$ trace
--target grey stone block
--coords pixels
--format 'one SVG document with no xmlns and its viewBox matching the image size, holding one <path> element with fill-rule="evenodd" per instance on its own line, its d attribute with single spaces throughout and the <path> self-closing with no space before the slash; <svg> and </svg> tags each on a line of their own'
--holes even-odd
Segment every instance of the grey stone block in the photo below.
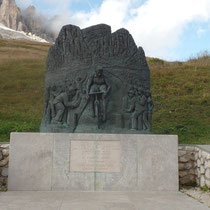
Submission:
<svg viewBox="0 0 210 210">
<path fill-rule="evenodd" d="M 8 175 L 8 168 L 3 168 L 1 174 L 2 176 L 7 177 Z"/>
<path fill-rule="evenodd" d="M 94 191 L 94 173 L 70 173 L 70 142 L 71 138 L 72 137 L 67 134 L 55 134 L 54 137 L 53 161 L 52 172 L 52 190 L 69 191 Z"/>
<path fill-rule="evenodd" d="M 139 157 L 138 162 L 139 184 L 139 188 L 145 191 L 168 190 L 178 190 L 178 141 L 177 136 L 161 135 L 143 135 L 139 140 L 138 149 Z"/>
<path fill-rule="evenodd" d="M 53 134 L 37 133 L 12 133 L 10 141 L 10 161 L 9 166 L 8 189 L 11 190 L 40 190 L 42 191 L 47 190 L 51 190 L 52 161 Z"/>
<path fill-rule="evenodd" d="M 178 191 L 178 145 L 177 136 L 155 135 L 123 134 L 68 134 L 50 133 L 46 134 L 24 133 L 13 133 L 11 136 L 11 156 L 9 168 L 9 190 L 42 190 L 65 191 L 164 191 L 162 190 L 174 191 Z M 103 172 L 94 171 L 90 172 L 74 172 L 70 171 L 71 157 L 71 141 L 98 142 L 113 142 L 120 141 L 119 147 L 120 157 L 120 172 L 113 171 Z M 104 159 L 100 159 L 105 164 L 109 164 L 105 157 L 108 153 L 104 150 Z M 95 163 L 99 160 L 96 158 Z M 94 152 L 98 152 L 97 148 Z"/>
<path fill-rule="evenodd" d="M 147 193 L 137 192 L 74 192 L 28 192 L 30 191 L 22 192 L 14 192 L 8 191 L 1 194 L 0 198 L 1 210 L 20 210 L 64 210 L 189 210 L 209 210 L 207 201 L 205 205 L 194 199 L 180 192 L 151 192 Z"/>
</svg>

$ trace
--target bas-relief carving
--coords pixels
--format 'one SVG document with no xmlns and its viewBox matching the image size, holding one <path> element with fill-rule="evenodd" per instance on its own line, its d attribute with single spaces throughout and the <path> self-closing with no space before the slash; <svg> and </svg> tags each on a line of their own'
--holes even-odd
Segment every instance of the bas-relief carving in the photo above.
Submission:
<svg viewBox="0 0 210 210">
<path fill-rule="evenodd" d="M 83 132 L 127 133 L 151 133 L 152 127 L 152 111 L 154 106 L 150 90 L 150 74 L 146 59 L 142 47 L 137 48 L 132 37 L 127 30 L 121 29 L 112 34 L 109 26 L 103 24 L 94 26 L 82 30 L 75 26 L 69 25 L 63 27 L 58 37 L 54 46 L 50 49 L 47 62 L 45 89 L 45 100 L 43 118 L 41 126 L 41 131 L 46 132 Z"/>
<path fill-rule="evenodd" d="M 100 121 L 106 122 L 106 97 L 109 92 L 111 87 L 110 86 L 107 82 L 107 81 L 103 73 L 103 69 L 102 68 L 98 68 L 90 78 L 89 77 L 87 88 L 88 95 L 91 97 L 92 101 L 92 113 L 93 117 L 97 117 L 98 119 L 98 129 L 100 125 Z"/>
<path fill-rule="evenodd" d="M 128 95 L 124 97 L 123 105 L 123 109 L 124 113 L 130 113 L 130 120 L 131 122 L 129 128 L 132 130 L 139 130 L 152 131 L 152 111 L 154 106 L 150 91 L 145 91 L 143 88 L 139 87 L 134 88 L 134 87 L 128 90 L 127 94 Z"/>
<path fill-rule="evenodd" d="M 97 123 L 99 128 L 101 122 L 106 122 L 106 109 L 107 101 L 106 99 L 111 87 L 108 83 L 103 73 L 103 69 L 98 66 L 94 73 L 89 75 L 88 78 L 81 78 L 80 76 L 76 77 L 75 81 L 70 82 L 66 81 L 65 87 L 63 90 L 62 86 L 56 85 L 47 88 L 47 92 L 45 112 L 46 116 L 47 123 L 55 125 L 59 125 L 61 127 L 72 128 L 73 131 L 76 127 L 80 117 L 87 103 L 92 103 L 92 117 L 98 119 Z M 70 125 L 70 121 L 72 117 L 70 114 L 72 110 L 77 110 L 73 117 L 73 125 Z"/>
<path fill-rule="evenodd" d="M 65 88 L 65 90 L 62 90 L 62 88 L 58 86 L 53 85 L 53 86 L 48 88 L 48 93 L 49 97 L 48 101 L 46 101 L 47 106 L 46 109 L 47 121 L 49 124 L 60 125 L 67 127 L 70 126 L 69 123 L 69 117 L 71 110 L 75 109 L 81 106 L 81 102 L 82 102 L 84 96 L 83 95 L 77 88 L 78 87 L 71 85 L 73 84 L 68 84 Z M 76 124 L 76 113 L 75 115 L 74 124 Z"/>
</svg>

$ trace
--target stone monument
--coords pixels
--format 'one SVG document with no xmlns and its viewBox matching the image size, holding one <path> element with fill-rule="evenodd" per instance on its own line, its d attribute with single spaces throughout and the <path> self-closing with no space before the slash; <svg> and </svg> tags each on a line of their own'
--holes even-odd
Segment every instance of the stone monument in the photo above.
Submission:
<svg viewBox="0 0 210 210">
<path fill-rule="evenodd" d="M 121 29 L 111 34 L 110 26 L 102 24 L 81 30 L 78 26 L 68 25 L 63 27 L 54 45 L 50 48 L 47 61 L 44 106 L 43 117 L 41 125 L 41 133 L 11 133 L 11 150 L 9 170 L 9 190 L 85 191 L 138 191 L 178 191 L 178 146 L 177 136 L 151 135 L 152 125 L 152 110 L 154 106 L 150 90 L 150 72 L 142 47 L 137 47 L 132 37 L 127 30 Z"/>
<path fill-rule="evenodd" d="M 54 45 L 50 49 L 47 60 L 44 105 L 43 118 L 41 126 L 41 132 L 80 133 L 151 133 L 152 129 L 152 110 L 154 105 L 152 99 L 150 91 L 150 71 L 142 47 L 137 47 L 132 37 L 126 29 L 121 29 L 111 34 L 111 27 L 105 24 L 101 24 L 82 29 L 73 25 L 68 25 L 63 27 Z"/>
</svg>

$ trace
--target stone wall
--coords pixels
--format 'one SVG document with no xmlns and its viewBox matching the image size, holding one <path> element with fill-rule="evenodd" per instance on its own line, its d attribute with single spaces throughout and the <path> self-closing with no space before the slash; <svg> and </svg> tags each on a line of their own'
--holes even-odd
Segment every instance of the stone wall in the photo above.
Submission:
<svg viewBox="0 0 210 210">
<path fill-rule="evenodd" d="M 195 171 L 196 167 L 195 160 L 195 147 L 193 146 L 179 146 L 178 154 L 179 158 L 179 180 L 180 184 L 186 184 L 195 183 L 196 181 L 196 176 Z"/>
<path fill-rule="evenodd" d="M 8 171 L 9 155 L 9 144 L 1 144 L 0 142 L 0 190 L 5 190 L 7 187 Z"/>
<path fill-rule="evenodd" d="M 206 185 L 210 188 L 210 151 L 206 150 L 205 149 L 203 145 L 202 148 L 199 146 L 179 145 L 179 180 L 180 184 L 190 184 L 195 183 L 200 186 L 202 187 Z"/>
<path fill-rule="evenodd" d="M 205 149 L 198 146 L 183 145 L 179 145 L 179 149 L 178 153 L 179 159 L 179 180 L 180 184 L 191 184 L 195 183 L 201 186 L 202 187 L 206 185 L 210 188 L 210 151 L 205 150 Z M 0 143 L 0 190 L 2 190 L 6 189 L 7 185 L 8 173 L 9 151 L 9 144 L 4 144 Z"/>
<path fill-rule="evenodd" d="M 210 189 L 210 152 L 205 151 L 197 147 L 195 149 L 195 156 L 196 172 L 195 170 L 196 177 L 196 181 L 198 185 L 203 186 L 207 185 Z"/>
</svg>

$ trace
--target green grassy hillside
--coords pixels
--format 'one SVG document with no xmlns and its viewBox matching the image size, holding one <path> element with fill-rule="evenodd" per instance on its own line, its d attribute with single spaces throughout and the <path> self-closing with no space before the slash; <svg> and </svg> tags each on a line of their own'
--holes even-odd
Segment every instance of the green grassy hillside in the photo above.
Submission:
<svg viewBox="0 0 210 210">
<path fill-rule="evenodd" d="M 42 113 L 43 89 L 44 85 L 44 76 L 45 64 L 49 45 L 40 43 L 21 41 L 12 41 L 0 40 L 0 110 L 0 141 L 8 141 L 10 132 L 15 131 L 39 131 L 39 127 Z"/>
<path fill-rule="evenodd" d="M 154 133 L 169 134 L 179 134 L 179 143 L 192 144 L 210 144 L 210 56 L 204 56 L 184 62 L 165 62 L 158 59 L 147 59 L 151 70 L 151 76 L 152 92 L 155 104 L 153 123 Z"/>
<path fill-rule="evenodd" d="M 179 143 L 183 143 L 210 144 L 210 56 L 203 56 L 183 63 L 179 62 L 167 62 L 153 58 L 148 58 L 148 62 L 151 70 L 151 85 L 152 93 L 155 105 L 153 121 L 153 132 L 159 134 L 179 134 Z M 48 51 L 50 45 L 40 43 L 21 41 L 12 41 L 0 40 L 0 132 L 0 141 L 8 141 L 10 132 L 14 131 L 27 132 L 35 132 L 39 131 L 39 126 L 41 121 L 43 97 L 45 64 Z"/>
</svg>

